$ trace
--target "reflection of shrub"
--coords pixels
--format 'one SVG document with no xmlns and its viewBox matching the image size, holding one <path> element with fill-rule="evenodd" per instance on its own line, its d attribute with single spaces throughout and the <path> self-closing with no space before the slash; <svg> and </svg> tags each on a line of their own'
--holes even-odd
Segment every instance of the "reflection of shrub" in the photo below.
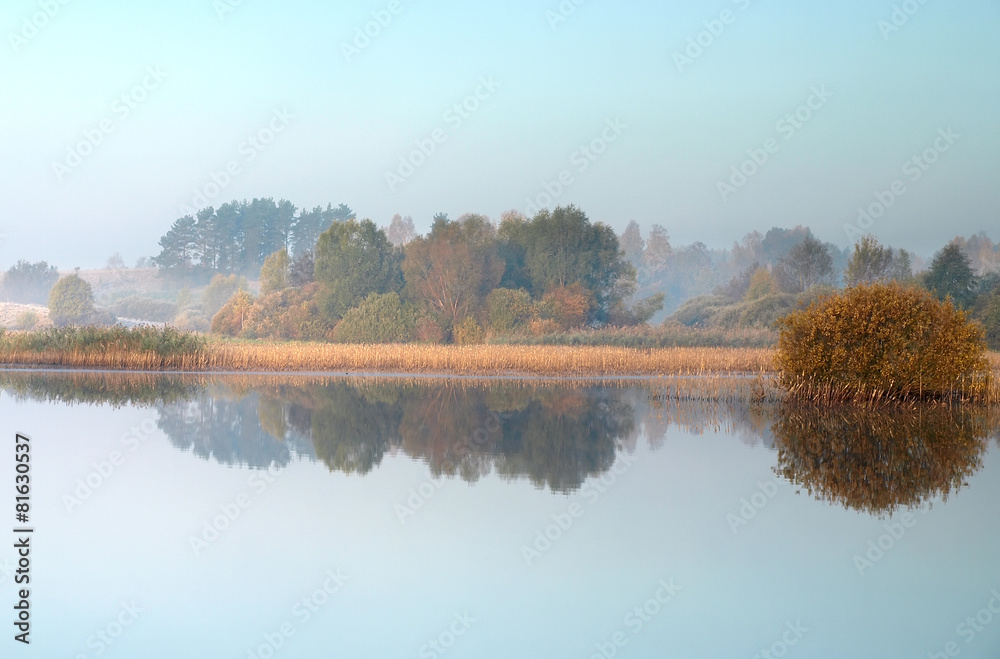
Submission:
<svg viewBox="0 0 1000 659">
<path fill-rule="evenodd" d="M 869 513 L 888 514 L 901 507 L 913 507 L 940 496 L 945 497 L 965 485 L 967 478 L 981 467 L 981 456 L 987 444 L 985 439 L 990 430 L 987 415 L 978 410 L 970 413 L 954 408 L 938 406 L 919 410 L 873 410 L 854 407 L 831 410 L 805 406 L 789 406 L 781 410 L 773 426 L 778 452 L 777 473 L 822 500 L 841 503 L 846 507 Z"/>
<path fill-rule="evenodd" d="M 174 318 L 178 311 L 177 306 L 169 302 L 136 296 L 129 296 L 114 303 L 112 310 L 117 316 L 122 317 L 157 322 L 167 322 Z"/>
<path fill-rule="evenodd" d="M 777 358 L 781 384 L 793 394 L 806 398 L 867 401 L 924 397 L 942 398 L 957 393 L 965 395 L 984 393 L 988 375 L 981 330 L 948 302 L 940 302 L 922 289 L 902 287 L 893 283 L 862 285 L 817 300 L 809 308 L 792 313 L 782 321 Z"/>
<path fill-rule="evenodd" d="M 391 292 L 384 294 L 372 293 L 357 306 L 347 311 L 334 330 L 334 338 L 339 341 L 355 343 L 385 343 L 404 342 L 412 339 L 416 321 L 414 312 L 402 303 L 397 293 Z"/>
</svg>

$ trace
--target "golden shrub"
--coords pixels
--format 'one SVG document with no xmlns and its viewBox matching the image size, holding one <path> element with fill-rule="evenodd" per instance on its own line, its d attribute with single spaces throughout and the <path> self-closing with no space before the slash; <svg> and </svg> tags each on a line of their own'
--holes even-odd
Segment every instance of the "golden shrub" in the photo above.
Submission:
<svg viewBox="0 0 1000 659">
<path fill-rule="evenodd" d="M 809 308 L 791 313 L 781 321 L 776 365 L 780 372 L 779 383 L 792 394 L 802 398 L 835 401 L 863 401 L 874 402 L 923 398 L 947 398 L 976 399 L 986 395 L 989 375 L 982 330 L 968 321 L 966 315 L 949 302 L 940 302 L 923 289 L 892 283 L 861 285 L 817 299 Z"/>
</svg>

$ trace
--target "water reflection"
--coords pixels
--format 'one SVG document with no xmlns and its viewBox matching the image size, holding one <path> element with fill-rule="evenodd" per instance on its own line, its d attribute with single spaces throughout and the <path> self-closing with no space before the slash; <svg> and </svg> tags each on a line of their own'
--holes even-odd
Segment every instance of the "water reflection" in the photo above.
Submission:
<svg viewBox="0 0 1000 659">
<path fill-rule="evenodd" d="M 997 422 L 986 410 L 933 407 L 914 410 L 818 409 L 810 407 L 781 407 L 772 426 L 778 455 L 777 473 L 822 500 L 839 503 L 846 507 L 878 515 L 888 514 L 900 508 L 911 508 L 938 497 L 944 499 L 965 485 L 968 477 L 980 469 L 991 429 L 995 431 Z"/>
<path fill-rule="evenodd" d="M 290 376 L 131 375 L 72 372 L 51 373 L 0 371 L 0 389 L 16 398 L 73 403 L 150 406 L 158 409 L 158 425 L 176 448 L 230 466 L 281 468 L 297 458 L 321 462 L 332 471 L 363 475 L 379 467 L 386 454 L 400 453 L 425 463 L 434 476 L 456 476 L 472 483 L 491 472 L 507 480 L 525 479 L 556 492 L 573 492 L 588 478 L 608 471 L 621 451 L 633 451 L 642 436 L 653 450 L 663 447 L 670 426 L 701 435 L 708 431 L 736 436 L 748 444 L 777 450 L 777 473 L 822 500 L 878 515 L 952 495 L 980 468 L 989 437 L 1000 439 L 1000 412 L 987 410 L 935 408 L 912 411 L 829 410 L 746 403 L 749 380 L 725 387 L 710 381 L 636 381 L 604 385 L 558 382 L 434 379 L 338 378 Z"/>
</svg>

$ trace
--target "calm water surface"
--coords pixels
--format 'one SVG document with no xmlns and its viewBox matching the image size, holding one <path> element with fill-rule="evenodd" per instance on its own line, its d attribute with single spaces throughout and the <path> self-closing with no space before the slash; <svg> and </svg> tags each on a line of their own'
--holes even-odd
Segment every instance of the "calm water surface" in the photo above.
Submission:
<svg viewBox="0 0 1000 659">
<path fill-rule="evenodd" d="M 655 383 L 599 385 L 457 380 L 287 377 L 171 377 L 7 372 L 0 375 L 0 414 L 6 434 L 27 433 L 33 443 L 32 644 L 25 657 L 456 657 L 763 657 L 985 657 L 1000 657 L 1000 455 L 997 413 L 925 409 L 906 414 L 834 413 L 676 400 Z M 7 608 L 15 602 L 12 541 L 0 545 L 0 596 Z M 2 490 L 13 490 L 13 450 L 0 454 Z"/>
</svg>

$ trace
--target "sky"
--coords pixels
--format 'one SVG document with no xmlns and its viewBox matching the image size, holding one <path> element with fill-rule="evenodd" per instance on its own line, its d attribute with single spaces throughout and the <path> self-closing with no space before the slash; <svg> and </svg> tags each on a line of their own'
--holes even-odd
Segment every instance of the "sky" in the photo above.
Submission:
<svg viewBox="0 0 1000 659">
<path fill-rule="evenodd" d="M 847 248 L 862 232 L 928 256 L 954 237 L 983 231 L 1000 241 L 1000 38 L 1000 1 L 848 0 L 836 3 L 736 0 L 688 3 L 591 0 L 510 0 L 500 3 L 394 0 L 336 3 L 301 0 L 175 0 L 169 3 L 99 3 L 76 0 L 7 0 L 0 8 L 0 132 L 4 149 L 0 164 L 0 269 L 22 259 L 47 261 L 64 269 L 99 267 L 116 251 L 128 262 L 158 253 L 157 241 L 176 219 L 200 207 L 256 197 L 290 200 L 299 207 L 344 203 L 384 226 L 395 213 L 412 216 L 419 232 L 427 231 L 434 213 L 482 212 L 495 219 L 510 208 L 525 213 L 571 203 L 620 232 L 634 219 L 646 233 L 654 223 L 665 227 L 675 245 L 698 241 L 724 248 L 751 230 L 806 225 L 820 238 Z"/>
</svg>

